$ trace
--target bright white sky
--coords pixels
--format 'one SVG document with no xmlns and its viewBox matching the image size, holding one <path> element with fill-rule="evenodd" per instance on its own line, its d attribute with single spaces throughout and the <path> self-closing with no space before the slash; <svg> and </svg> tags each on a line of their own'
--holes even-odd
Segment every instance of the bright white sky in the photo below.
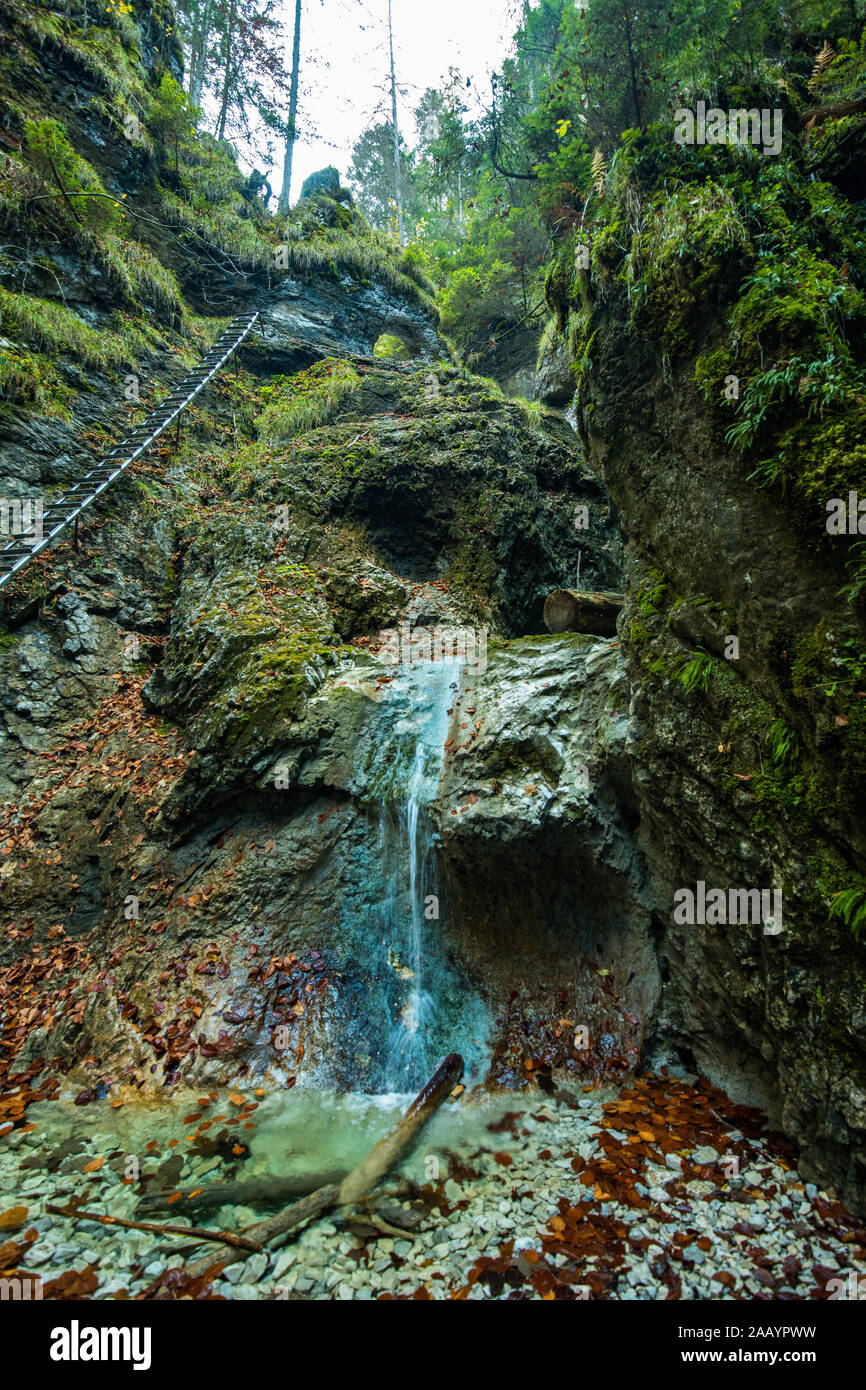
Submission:
<svg viewBox="0 0 866 1390">
<path fill-rule="evenodd" d="M 304 0 L 302 27 L 302 73 L 297 142 L 294 157 L 292 199 L 298 198 L 303 180 L 315 171 L 334 163 L 345 181 L 353 144 L 369 125 L 390 117 L 389 60 L 387 37 L 387 0 Z M 463 90 L 470 107 L 489 92 L 489 72 L 501 64 L 522 11 L 520 0 L 393 0 L 396 68 L 399 88 L 398 123 L 409 145 L 414 141 L 413 110 L 426 87 L 441 85 L 452 65 L 472 81 L 472 88 Z M 294 0 L 283 0 L 287 38 L 286 65 L 290 67 Z M 270 174 L 273 191 L 278 194 L 282 177 L 281 151 Z M 251 167 L 241 150 L 241 163 Z"/>
</svg>

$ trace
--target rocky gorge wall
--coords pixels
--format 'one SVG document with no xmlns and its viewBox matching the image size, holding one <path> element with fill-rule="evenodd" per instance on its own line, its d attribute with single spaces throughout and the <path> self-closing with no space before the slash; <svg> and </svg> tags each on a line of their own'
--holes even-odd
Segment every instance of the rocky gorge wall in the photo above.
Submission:
<svg viewBox="0 0 866 1390">
<path fill-rule="evenodd" d="M 440 862 L 441 913 L 426 952 L 437 977 L 429 1050 L 463 1048 L 477 1078 L 523 1087 L 530 1071 L 621 1072 L 636 1062 L 658 1005 L 658 983 L 623 753 L 628 697 L 616 643 L 540 636 L 545 595 L 576 576 L 605 589 L 618 584 L 622 551 L 615 513 L 563 421 L 450 364 L 431 301 L 340 197 L 305 200 L 289 224 L 274 226 L 244 196 L 225 154 L 206 145 L 186 151 L 181 180 L 93 111 L 105 73 L 91 66 L 65 136 L 102 185 L 130 205 L 122 227 L 71 233 L 65 248 L 23 195 L 17 213 L 30 258 L 5 264 L 7 352 L 17 371 L 42 374 L 32 400 L 12 376 L 0 419 L 8 493 L 81 475 L 105 434 L 125 428 L 235 312 L 258 308 L 261 330 L 149 463 L 114 488 L 75 548 L 65 544 L 18 580 L 7 597 L 3 665 L 3 1028 L 12 1073 L 64 1078 L 81 1096 L 249 1074 L 360 1090 L 382 1087 L 382 1060 L 410 971 L 389 936 L 383 833 L 408 784 L 407 756 L 439 678 L 423 651 L 426 633 L 472 633 L 478 661 L 459 666 L 444 724 L 449 733 L 432 829 Z M 33 70 L 34 98 L 56 90 L 82 55 L 53 29 Z M 171 301 L 162 306 L 147 284 L 88 273 L 92 258 L 109 250 L 128 266 L 140 255 Z M 198 204 L 202 176 L 223 220 L 187 222 L 170 195 Z M 383 331 L 399 335 L 416 361 L 378 362 L 369 355 Z M 557 870 L 520 900 L 512 884 L 543 853 Z M 376 653 L 385 632 L 407 634 L 410 658 L 384 665 Z M 39 161 L 22 138 L 13 178 L 36 178 Z M 142 384 L 141 401 L 120 404 L 128 368 Z M 128 92 L 144 103 L 148 69 L 128 74 Z M 594 519 L 590 533 L 574 525 L 579 505 Z M 6 13 L 22 42 L 28 20 Z M 117 351 L 99 357 L 96 336 Z"/>
<path fill-rule="evenodd" d="M 662 314 L 670 282 L 647 286 L 643 321 L 620 280 L 623 227 L 597 229 L 592 274 L 578 273 L 569 242 L 548 287 L 559 335 L 542 389 L 560 409 L 576 397 L 578 429 L 452 364 L 426 289 L 342 201 L 319 196 L 283 224 L 245 195 L 230 153 L 202 142 L 174 175 L 154 150 L 121 134 L 125 101 L 143 112 L 160 56 L 147 7 L 136 11 L 137 37 L 108 29 L 98 40 L 121 74 L 108 115 L 105 62 L 89 65 L 61 27 L 3 3 L 9 41 L 28 54 L 23 90 L 5 95 L 4 127 L 18 200 L 5 212 L 27 255 L 3 258 L 3 488 L 13 497 L 81 475 L 103 442 L 139 417 L 121 398 L 125 377 L 140 373 L 148 405 L 237 311 L 261 308 L 261 332 L 160 452 L 112 493 L 77 550 L 65 545 L 10 592 L 2 643 L 2 1017 L 5 1075 L 24 1068 L 32 1086 L 69 1086 L 81 1097 L 254 1077 L 371 1090 L 407 969 L 383 938 L 383 824 L 404 776 L 427 686 L 423 636 L 434 629 L 485 634 L 485 661 L 465 660 L 444 717 L 449 728 L 433 825 L 443 885 L 434 945 L 442 1002 L 435 1044 L 465 1035 L 491 1085 L 525 1086 L 529 1078 L 618 1076 L 648 1059 L 686 1058 L 739 1097 L 760 1100 L 803 1150 L 806 1170 L 862 1206 L 864 1101 L 862 949 L 831 903 L 863 862 L 857 752 L 863 717 L 847 660 L 851 616 L 836 596 L 847 572 L 836 553 L 804 542 L 784 501 L 750 481 L 693 378 L 713 375 L 739 233 L 726 222 L 705 300 L 675 277 L 676 313 Z M 38 159 L 25 143 L 26 124 L 64 95 L 73 150 L 142 225 L 80 230 L 34 211 Z M 784 888 L 784 931 L 676 924 L 674 893 L 696 883 Z M 628 590 L 617 640 L 543 634 L 544 596 L 578 581 L 589 588 Z M 400 335 L 415 360 L 383 362 L 370 356 L 381 332 Z M 644 171 L 610 195 L 610 210 L 632 218 Z M 408 660 L 377 656 L 384 632 L 408 633 Z M 665 253 L 635 224 L 643 265 L 666 268 Z M 739 638 L 738 663 L 724 659 L 728 634 Z M 682 323 L 699 338 L 686 352 Z"/>
<path fill-rule="evenodd" d="M 822 307 L 833 286 L 862 273 L 862 205 L 850 205 L 842 191 L 862 154 L 856 142 L 839 158 L 832 120 L 810 141 L 800 136 L 788 94 L 786 152 L 778 164 L 746 150 L 676 149 L 667 125 L 628 135 L 584 232 L 569 237 L 547 281 L 556 348 L 573 366 L 576 422 L 588 459 L 616 503 L 626 541 L 626 609 L 619 628 L 634 699 L 630 755 L 665 982 L 658 1040 L 685 1050 L 709 1076 L 742 1098 L 758 1099 L 803 1149 L 801 1168 L 863 1205 L 866 1114 L 866 973 L 854 907 L 863 900 L 863 602 L 855 580 L 856 538 L 827 534 L 829 500 L 863 489 L 860 296 L 856 291 L 831 326 Z M 676 894 L 700 881 L 711 887 L 780 889 L 785 919 L 781 933 L 737 921 L 677 923 Z M 813 401 L 818 360 L 836 363 L 844 389 Z M 675 165 L 680 182 L 674 196 L 669 182 Z"/>
</svg>

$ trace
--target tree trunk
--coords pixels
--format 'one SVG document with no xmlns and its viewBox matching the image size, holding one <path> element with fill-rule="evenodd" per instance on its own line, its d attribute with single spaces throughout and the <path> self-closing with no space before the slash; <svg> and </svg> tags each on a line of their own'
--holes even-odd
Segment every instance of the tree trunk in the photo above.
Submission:
<svg viewBox="0 0 866 1390">
<path fill-rule="evenodd" d="M 212 25 L 213 9 L 213 0 L 204 0 L 200 18 L 198 22 L 190 64 L 190 74 L 189 97 L 194 105 L 199 106 L 205 77 L 208 41 Z"/>
<path fill-rule="evenodd" d="M 398 228 L 398 240 L 401 248 L 404 244 L 404 217 L 398 120 L 394 54 L 392 12 L 392 0 L 388 0 L 388 21 L 389 33 L 393 136 L 394 140 L 395 188 L 395 199 L 397 208 Z"/>
<path fill-rule="evenodd" d="M 296 136 L 296 123 L 298 100 L 300 57 L 300 31 L 302 11 L 302 0 L 296 0 L 293 51 L 290 94 L 290 104 L 281 193 L 278 204 L 278 213 L 285 213 L 289 211 L 294 147 Z"/>
<path fill-rule="evenodd" d="M 195 74 L 202 42 L 202 22 L 200 14 L 197 9 L 193 24 L 190 42 L 188 94 L 192 100 L 195 81 Z"/>
<path fill-rule="evenodd" d="M 639 129 L 643 126 L 642 110 L 637 81 L 635 58 L 632 40 L 631 20 L 627 9 L 625 10 L 626 36 L 632 95 L 635 108 L 636 124 Z"/>
<path fill-rule="evenodd" d="M 600 636 L 615 636 L 617 621 L 624 604 L 624 595 L 610 592 L 583 592 L 568 590 L 558 590 L 550 594 L 545 603 L 544 612 L 544 622 L 550 633 L 578 632 Z"/>
<path fill-rule="evenodd" d="M 226 37 L 226 56 L 220 110 L 215 133 L 217 141 L 224 138 L 230 94 L 232 70 L 234 27 L 236 15 L 234 2 L 232 3 L 229 13 Z"/>
<path fill-rule="evenodd" d="M 269 1175 L 247 1180 L 234 1182 L 211 1183 L 201 1188 L 192 1188 L 177 1197 L 176 1190 L 169 1189 L 144 1195 L 139 1203 L 138 1212 L 148 1212 L 168 1208 L 175 1214 L 188 1211 L 219 1207 L 226 1204 L 247 1205 L 283 1205 L 322 1187 L 340 1183 L 346 1175 L 344 1171 L 334 1172 L 308 1173 L 289 1178 Z"/>
</svg>

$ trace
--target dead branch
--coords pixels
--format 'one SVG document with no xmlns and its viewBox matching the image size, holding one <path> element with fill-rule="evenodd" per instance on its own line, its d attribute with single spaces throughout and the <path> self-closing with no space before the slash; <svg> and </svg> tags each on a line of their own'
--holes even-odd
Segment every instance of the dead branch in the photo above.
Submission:
<svg viewBox="0 0 866 1390">
<path fill-rule="evenodd" d="M 162 1209 L 170 1205 L 175 1214 L 195 1209 L 216 1208 L 226 1204 L 248 1206 L 265 1205 L 284 1205 L 324 1186 L 341 1183 L 346 1174 L 344 1170 L 329 1172 L 308 1173 L 291 1177 L 284 1177 L 267 1175 L 246 1181 L 215 1183 L 182 1191 L 178 1197 L 176 1188 L 144 1194 L 137 1209 L 142 1212 Z"/>
<path fill-rule="evenodd" d="M 807 108 L 799 114 L 800 124 L 804 126 L 813 122 L 822 122 L 827 119 L 836 119 L 858 114 L 866 109 L 866 97 L 854 98 L 822 106 L 814 106 Z"/>
<path fill-rule="evenodd" d="M 203 1241 L 209 1241 L 223 1243 L 233 1248 L 247 1252 L 260 1253 L 263 1246 L 248 1236 L 234 1233 L 180 1225 L 135 1221 L 80 1209 L 65 1208 L 46 1203 L 46 1211 L 75 1220 L 87 1220 L 105 1225 L 145 1231 L 151 1233 L 192 1237 L 197 1244 Z"/>
</svg>

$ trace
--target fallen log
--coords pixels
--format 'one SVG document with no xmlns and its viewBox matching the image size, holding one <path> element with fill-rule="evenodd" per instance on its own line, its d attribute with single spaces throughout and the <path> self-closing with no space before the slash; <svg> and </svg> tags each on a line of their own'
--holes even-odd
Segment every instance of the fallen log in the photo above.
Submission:
<svg viewBox="0 0 866 1390">
<path fill-rule="evenodd" d="M 459 1082 L 463 1072 L 463 1060 L 458 1054 L 452 1054 L 446 1058 L 391 1132 L 378 1142 L 366 1157 L 339 1183 L 329 1184 L 300 1199 L 286 1210 L 244 1228 L 239 1234 L 260 1244 L 278 1248 L 296 1228 L 311 1218 L 335 1207 L 353 1205 L 363 1200 L 386 1174 Z M 203 1274 L 212 1266 L 212 1257 L 206 1257 L 191 1265 L 188 1272 L 193 1278 Z M 224 1266 L 245 1257 L 241 1251 L 230 1249 L 220 1261 Z"/>
<path fill-rule="evenodd" d="M 329 1172 L 309 1173 L 288 1177 L 266 1175 L 245 1181 L 214 1183 L 182 1191 L 177 1196 L 177 1189 L 168 1189 L 146 1194 L 141 1198 L 137 1210 L 141 1212 L 160 1210 L 170 1207 L 173 1213 L 219 1207 L 226 1204 L 252 1206 L 284 1205 L 321 1187 L 340 1183 L 346 1175 L 345 1169 Z"/>
<path fill-rule="evenodd" d="M 611 592 L 584 592 L 568 590 L 557 590 L 549 595 L 544 605 L 544 621 L 549 633 L 577 632 L 606 637 L 615 636 L 617 621 L 624 605 L 624 595 Z"/>
<path fill-rule="evenodd" d="M 802 111 L 799 118 L 800 124 L 804 126 L 816 122 L 822 122 L 827 119 L 836 119 L 858 114 L 866 110 L 866 97 L 860 97 L 841 101 L 822 106 L 812 106 Z"/>
<path fill-rule="evenodd" d="M 339 1205 L 352 1204 L 365 1197 L 391 1168 L 417 1132 L 440 1106 L 460 1080 L 463 1072 L 463 1060 L 456 1054 L 451 1054 L 441 1065 L 433 1077 L 415 1099 L 399 1122 L 343 1180 L 340 1186 Z"/>
<path fill-rule="evenodd" d="M 46 1212 L 77 1220 L 85 1220 L 109 1226 L 140 1230 L 152 1233 L 193 1237 L 194 1245 L 204 1241 L 223 1243 L 246 1253 L 259 1253 L 262 1248 L 261 1244 L 241 1234 L 187 1226 L 131 1220 L 77 1208 L 66 1208 L 46 1203 Z"/>
</svg>

